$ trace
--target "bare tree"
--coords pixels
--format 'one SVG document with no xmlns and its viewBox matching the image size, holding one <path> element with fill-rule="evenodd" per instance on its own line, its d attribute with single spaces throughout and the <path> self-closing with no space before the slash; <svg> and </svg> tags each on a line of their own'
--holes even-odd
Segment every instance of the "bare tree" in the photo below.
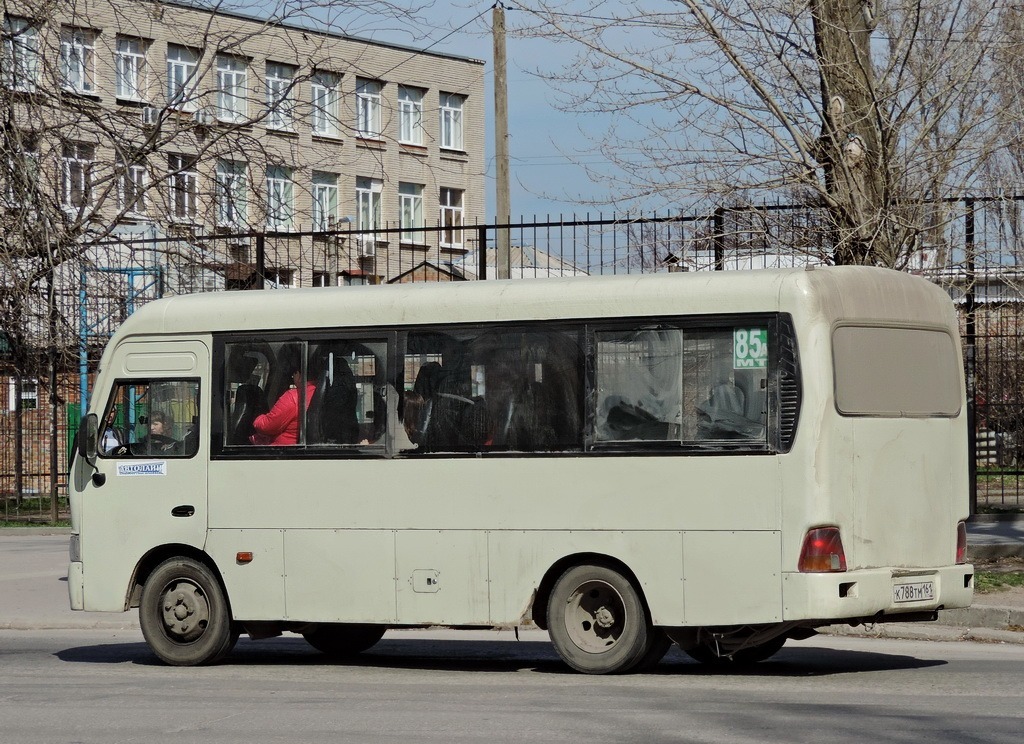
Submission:
<svg viewBox="0 0 1024 744">
<path fill-rule="evenodd" d="M 924 203 L 976 187 L 983 163 L 1003 146 L 1000 112 L 1008 109 L 991 83 L 1004 33 L 998 21 L 1011 5 L 1005 0 L 700 0 L 559 3 L 534 0 L 512 3 L 518 34 L 546 37 L 575 51 L 571 63 L 558 70 L 538 70 L 560 90 L 566 110 L 615 114 L 611 124 L 592 139 L 592 145 L 606 156 L 614 171 L 593 170 L 593 178 L 611 180 L 610 200 L 659 200 L 668 204 L 747 204 L 783 195 L 823 209 L 832 239 L 827 260 L 901 266 L 947 216 Z"/>
<path fill-rule="evenodd" d="M 261 21 L 230 14 L 238 7 L 225 3 L 193 6 L 77 0 L 8 0 L 4 2 L 0 113 L 0 326 L 8 338 L 13 366 L 24 376 L 39 374 L 39 349 L 53 348 L 73 355 L 80 324 L 77 307 L 54 307 L 46 295 L 51 284 L 73 293 L 85 271 L 145 263 L 141 257 L 116 255 L 136 249 L 109 245 L 114 237 L 156 227 L 162 235 L 181 234 L 183 241 L 163 243 L 157 250 L 180 255 L 184 266 L 223 261 L 224 257 L 195 255 L 189 233 L 195 224 L 224 224 L 239 232 L 268 224 L 267 199 L 256 198 L 268 169 L 295 159 L 294 147 L 275 145 L 253 127 L 273 117 L 309 116 L 293 93 L 322 68 L 338 69 L 338 52 L 322 32 L 360 32 L 395 21 L 415 27 L 420 5 L 386 0 L 283 0 L 259 6 Z M 252 49 L 270 45 L 282 63 L 280 79 L 266 80 L 275 71 L 222 69 L 233 54 L 243 61 Z M 166 69 L 146 65 L 144 47 L 154 39 L 173 40 L 180 59 Z M 366 50 L 344 60 L 345 69 L 358 74 L 371 51 Z M 300 152 L 303 167 L 317 167 L 317 152 Z M 237 173 L 216 172 L 215 162 L 239 163 Z M 282 25 L 308 25 L 310 33 L 287 32 Z M 237 91 L 226 90 L 223 81 L 236 73 Z M 336 122 L 340 130 L 352 125 L 344 116 Z M 231 220 L 218 219 L 217 210 L 228 210 Z"/>
<path fill-rule="evenodd" d="M 0 57 L 0 326 L 8 356 L 5 369 L 17 381 L 36 378 L 52 403 L 51 451 L 56 458 L 57 374 L 83 352 L 78 343 L 100 324 L 105 331 L 124 318 L 134 300 L 148 297 L 146 268 L 156 262 L 195 274 L 239 259 L 208 249 L 196 237 L 212 232 L 242 232 L 275 224 L 272 172 L 279 167 L 317 168 L 332 157 L 326 148 L 298 147 L 298 136 L 267 137 L 274 121 L 285 135 L 293 118 L 314 119 L 317 101 L 299 100 L 298 89 L 326 69 L 358 75 L 366 68 L 380 72 L 380 51 L 360 42 L 339 42 L 337 33 L 363 32 L 392 23 L 415 28 L 421 7 L 412 0 L 282 0 L 258 6 L 93 0 L 4 0 Z M 325 88 L 322 117 L 333 116 L 338 138 L 352 122 L 327 106 L 340 107 L 338 89 Z M 268 50 L 280 64 L 246 67 L 255 50 Z M 168 52 L 157 64 L 147 59 L 147 46 L 158 43 Z M 107 303 L 97 319 L 78 298 L 87 294 L 92 302 Z M 144 248 L 126 240 L 137 235 L 164 236 Z M 282 238 L 282 250 L 295 250 L 299 243 Z M 259 19 L 234 12 L 248 8 L 260 12 Z M 406 59 L 409 53 L 395 50 L 394 57 Z"/>
</svg>

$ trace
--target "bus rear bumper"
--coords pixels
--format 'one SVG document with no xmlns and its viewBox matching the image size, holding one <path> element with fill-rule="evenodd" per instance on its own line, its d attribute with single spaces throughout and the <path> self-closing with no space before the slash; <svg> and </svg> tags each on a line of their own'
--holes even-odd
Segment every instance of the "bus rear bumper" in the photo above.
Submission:
<svg viewBox="0 0 1024 744">
<path fill-rule="evenodd" d="M 930 611 L 967 607 L 973 598 L 974 570 L 972 565 L 961 564 L 927 569 L 880 568 L 855 570 L 839 573 L 786 573 L 783 582 L 783 616 L 785 621 L 824 620 L 900 619 L 905 614 L 908 620 L 924 618 Z"/>
<path fill-rule="evenodd" d="M 83 563 L 79 561 L 71 561 L 68 567 L 68 589 L 70 605 L 71 609 L 80 611 L 85 609 L 84 602 L 84 578 Z"/>
</svg>

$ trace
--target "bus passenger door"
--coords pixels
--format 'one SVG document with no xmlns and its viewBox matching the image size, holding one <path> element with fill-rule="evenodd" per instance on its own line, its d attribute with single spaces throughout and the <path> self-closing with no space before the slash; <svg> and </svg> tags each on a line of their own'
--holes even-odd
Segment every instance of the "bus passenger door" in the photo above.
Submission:
<svg viewBox="0 0 1024 744">
<path fill-rule="evenodd" d="M 123 610 L 130 579 L 139 560 L 150 550 L 161 545 L 180 544 L 202 549 L 206 539 L 209 393 L 208 389 L 209 349 L 199 341 L 127 342 L 119 346 L 104 377 L 113 384 L 95 393 L 105 398 L 96 402 L 101 414 L 97 472 L 83 495 L 81 550 L 85 575 L 85 606 L 92 610 Z"/>
</svg>

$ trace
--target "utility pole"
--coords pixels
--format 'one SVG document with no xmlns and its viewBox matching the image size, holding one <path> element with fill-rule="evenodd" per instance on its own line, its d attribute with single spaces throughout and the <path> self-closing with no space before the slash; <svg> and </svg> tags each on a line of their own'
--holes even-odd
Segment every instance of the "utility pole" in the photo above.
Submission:
<svg viewBox="0 0 1024 744">
<path fill-rule="evenodd" d="M 508 130 L 507 82 L 506 67 L 506 34 L 504 8 L 500 0 L 492 8 L 492 25 L 494 56 L 495 155 L 496 171 L 496 223 L 508 225 L 511 220 Z M 511 272 L 510 237 L 508 228 L 498 228 L 496 234 L 497 278 L 502 279 L 510 278 Z"/>
</svg>

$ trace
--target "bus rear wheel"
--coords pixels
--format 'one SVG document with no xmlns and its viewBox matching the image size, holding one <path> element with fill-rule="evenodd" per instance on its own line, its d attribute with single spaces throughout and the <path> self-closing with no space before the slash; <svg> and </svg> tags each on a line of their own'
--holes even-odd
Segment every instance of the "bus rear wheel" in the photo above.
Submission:
<svg viewBox="0 0 1024 744">
<path fill-rule="evenodd" d="M 383 637 L 386 627 L 377 625 L 334 623 L 323 623 L 311 628 L 303 632 L 304 639 L 315 649 L 329 656 L 340 657 L 354 656 L 372 647 Z"/>
<path fill-rule="evenodd" d="M 566 664 L 577 671 L 593 674 L 628 672 L 646 660 L 655 640 L 641 599 L 630 581 L 613 569 L 598 565 L 581 565 L 566 570 L 552 587 L 547 610 L 548 631 L 555 649 Z"/>
<path fill-rule="evenodd" d="M 224 593 L 217 578 L 207 566 L 190 558 L 172 558 L 161 563 L 149 577 L 143 588 L 139 609 L 140 625 L 146 641 L 157 657 L 168 664 L 178 666 L 195 666 L 215 663 L 231 651 L 238 637 L 238 633 L 232 622 Z"/>
</svg>

